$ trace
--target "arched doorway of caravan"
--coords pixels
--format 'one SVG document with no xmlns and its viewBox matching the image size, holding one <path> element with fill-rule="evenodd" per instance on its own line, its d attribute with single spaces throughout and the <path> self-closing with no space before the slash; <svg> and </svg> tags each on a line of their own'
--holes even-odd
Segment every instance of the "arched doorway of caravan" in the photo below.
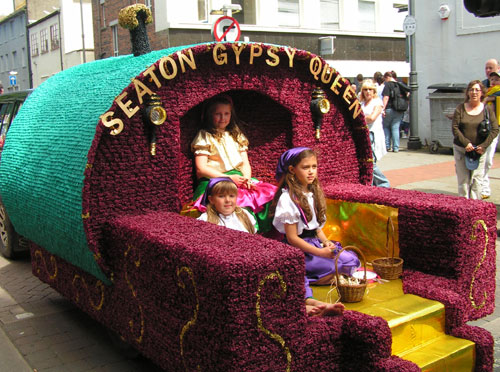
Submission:
<svg viewBox="0 0 500 372">
<path fill-rule="evenodd" d="M 236 113 L 241 124 L 241 128 L 249 142 L 248 155 L 252 169 L 252 175 L 262 181 L 275 184 L 274 177 L 277 161 L 280 154 L 292 146 L 292 114 L 284 107 L 266 95 L 252 90 L 232 90 L 216 94 L 227 94 L 233 101 Z M 179 169 L 189 171 L 179 175 L 181 187 L 179 187 L 180 199 L 183 205 L 190 201 L 197 183 L 194 162 L 194 156 L 191 150 L 191 143 L 199 130 L 202 110 L 204 101 L 189 110 L 180 119 L 180 149 L 181 153 Z"/>
</svg>

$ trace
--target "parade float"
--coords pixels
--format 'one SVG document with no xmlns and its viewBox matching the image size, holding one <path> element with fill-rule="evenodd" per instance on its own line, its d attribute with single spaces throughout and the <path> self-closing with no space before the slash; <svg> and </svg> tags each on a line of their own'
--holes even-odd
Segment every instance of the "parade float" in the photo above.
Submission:
<svg viewBox="0 0 500 372">
<path fill-rule="evenodd" d="M 26 101 L 7 134 L 0 166 L 0 195 L 15 230 L 31 242 L 32 273 L 167 371 L 377 371 L 460 370 L 491 371 L 493 367 L 493 338 L 489 332 L 466 323 L 493 313 L 495 300 L 495 269 L 496 210 L 494 204 L 455 197 L 370 186 L 373 164 L 367 126 L 353 88 L 341 74 L 316 55 L 292 47 L 252 43 L 211 43 L 178 47 L 99 60 L 74 67 L 56 74 L 37 88 Z M 350 305 L 342 317 L 307 317 L 304 304 L 304 257 L 301 251 L 269 237 L 238 232 L 180 215 L 181 208 L 191 199 L 196 182 L 190 144 L 199 127 L 202 102 L 219 93 L 231 95 L 250 143 L 249 156 L 254 174 L 263 181 L 272 182 L 279 154 L 294 146 L 309 146 L 319 152 L 320 178 L 328 200 L 327 236 L 347 244 L 357 244 L 369 261 L 385 254 L 386 218 L 394 220 L 396 248 L 404 262 L 402 277 L 370 288 L 362 301 Z M 315 296 L 326 297 L 328 287 L 315 289 Z"/>
</svg>

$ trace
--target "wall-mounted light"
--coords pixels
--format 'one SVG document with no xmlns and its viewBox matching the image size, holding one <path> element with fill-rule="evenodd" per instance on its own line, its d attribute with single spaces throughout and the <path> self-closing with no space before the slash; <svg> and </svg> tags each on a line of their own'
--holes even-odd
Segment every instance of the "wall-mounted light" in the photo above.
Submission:
<svg viewBox="0 0 500 372">
<path fill-rule="evenodd" d="M 440 5 L 438 12 L 439 15 L 442 20 L 447 20 L 451 12 L 451 11 L 450 7 L 446 4 L 441 4 L 443 5 Z"/>
<path fill-rule="evenodd" d="M 235 14 L 241 11 L 242 11 L 242 9 L 241 5 L 237 4 L 224 4 L 221 9 L 217 10 L 212 10 L 210 11 L 210 15 L 223 15 L 225 16 Z"/>
</svg>

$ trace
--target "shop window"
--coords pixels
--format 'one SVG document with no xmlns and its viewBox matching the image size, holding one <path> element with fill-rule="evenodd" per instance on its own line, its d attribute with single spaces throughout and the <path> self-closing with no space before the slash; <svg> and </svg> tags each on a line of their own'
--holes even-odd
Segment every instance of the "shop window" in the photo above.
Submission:
<svg viewBox="0 0 500 372">
<path fill-rule="evenodd" d="M 232 15 L 240 24 L 244 24 L 255 25 L 256 23 L 256 0 L 233 0 L 231 4 L 238 4 L 241 6 L 242 10 Z"/>
</svg>

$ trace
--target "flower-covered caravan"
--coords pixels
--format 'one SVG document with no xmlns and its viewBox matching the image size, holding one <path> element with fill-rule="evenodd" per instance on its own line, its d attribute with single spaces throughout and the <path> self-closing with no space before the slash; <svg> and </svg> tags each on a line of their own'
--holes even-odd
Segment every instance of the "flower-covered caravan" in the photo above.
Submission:
<svg viewBox="0 0 500 372">
<path fill-rule="evenodd" d="M 319 151 L 322 165 L 319 176 L 329 202 L 341 202 L 344 206 L 377 205 L 396 210 L 400 256 L 404 258 L 403 291 L 442 302 L 446 310 L 446 333 L 475 342 L 475 371 L 493 370 L 493 339 L 487 331 L 465 324 L 494 311 L 496 210 L 493 204 L 447 196 L 370 187 L 372 164 L 367 128 L 353 89 L 345 78 L 318 56 L 292 47 L 250 43 L 215 43 L 180 47 L 95 61 L 63 71 L 44 82 L 27 100 L 8 133 L 0 167 L 0 194 L 17 232 L 31 240 L 33 273 L 166 370 L 251 371 L 298 371 L 333 370 L 417 371 L 419 366 L 391 354 L 392 331 L 384 319 L 349 310 L 341 317 L 307 318 L 304 307 L 304 259 L 302 253 L 278 241 L 230 230 L 179 215 L 182 206 L 191 199 L 196 182 L 189 144 L 198 130 L 202 103 L 218 93 L 230 94 L 240 117 L 244 119 L 253 173 L 260 179 L 272 183 L 278 156 L 293 146 L 309 146 Z M 330 110 L 319 119 L 310 103 L 319 96 L 330 104 Z M 354 230 L 371 226 L 349 226 Z"/>
</svg>

